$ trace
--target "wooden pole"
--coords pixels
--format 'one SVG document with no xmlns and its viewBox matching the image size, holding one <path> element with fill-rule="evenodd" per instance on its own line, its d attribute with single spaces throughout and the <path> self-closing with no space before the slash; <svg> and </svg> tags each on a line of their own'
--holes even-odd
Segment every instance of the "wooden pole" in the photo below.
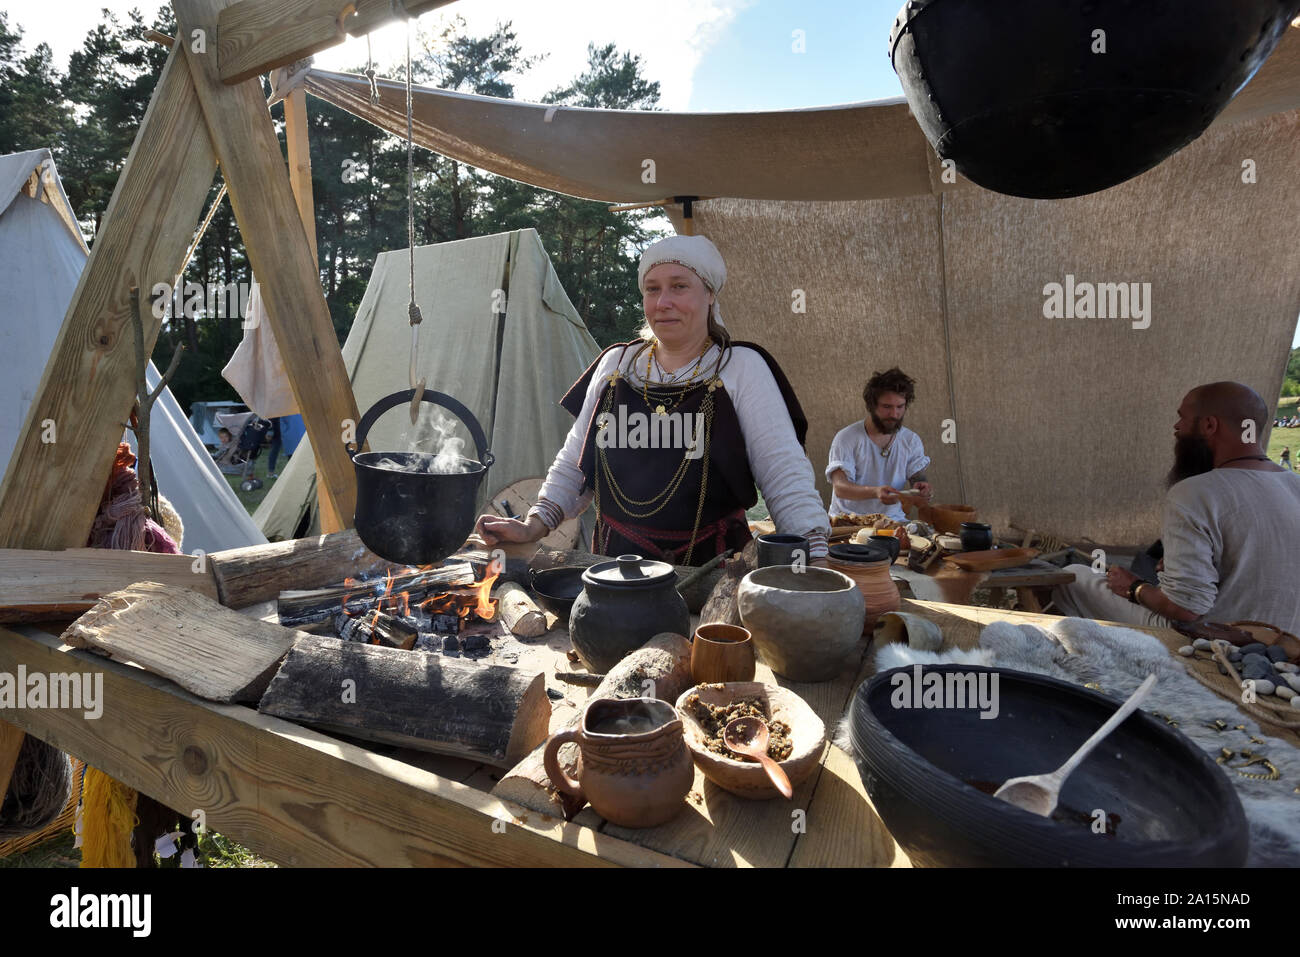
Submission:
<svg viewBox="0 0 1300 957">
<path fill-rule="evenodd" d="M 355 510 L 355 476 L 343 440 L 360 418 L 319 279 L 317 266 L 285 170 L 285 163 L 259 83 L 255 79 L 233 86 L 222 85 L 212 51 L 199 52 L 191 42 L 181 44 L 192 71 L 200 107 L 220 163 L 253 272 L 260 279 L 264 305 L 283 359 L 294 396 L 306 425 L 322 480 L 316 489 L 324 510 L 332 506 L 341 522 L 350 524 Z M 229 4 L 222 0 L 173 0 L 181 37 L 215 37 L 218 13 Z"/>
<path fill-rule="evenodd" d="M 299 87 L 283 100 L 290 185 L 311 250 L 312 261 L 319 275 L 318 249 L 314 213 L 314 203 L 306 97 L 305 91 Z M 350 520 L 346 521 L 328 496 L 318 496 L 321 533 L 327 534 L 340 531 L 351 524 Z M 325 480 L 318 460 L 317 465 L 317 489 L 324 487 Z"/>
</svg>

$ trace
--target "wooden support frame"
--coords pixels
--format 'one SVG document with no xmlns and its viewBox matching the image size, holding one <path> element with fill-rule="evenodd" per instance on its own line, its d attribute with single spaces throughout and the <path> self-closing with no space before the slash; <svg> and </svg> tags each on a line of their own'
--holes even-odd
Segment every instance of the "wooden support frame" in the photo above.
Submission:
<svg viewBox="0 0 1300 957">
<path fill-rule="evenodd" d="M 147 109 L 72 300 L 0 488 L 0 548 L 59 549 L 85 545 L 135 394 L 135 353 L 130 335 L 130 289 L 136 286 L 148 295 L 157 283 L 173 283 L 175 264 L 191 238 L 219 160 L 254 273 L 263 283 L 263 301 L 321 471 L 317 491 L 330 525 L 349 525 L 355 509 L 355 476 L 343 442 L 348 424 L 360 418 L 321 287 L 314 254 L 295 201 L 260 84 L 253 80 L 229 87 L 219 80 L 216 47 L 193 42 L 193 37 L 217 37 L 217 19 L 229 0 L 174 0 L 179 33 Z M 22 736 L 0 721 L 0 780 L 9 781 Z M 151 353 L 162 323 L 151 308 L 146 314 L 145 347 Z M 281 2 L 265 4 L 277 18 L 289 15 Z"/>
<path fill-rule="evenodd" d="M 362 36 L 385 24 L 402 19 L 399 9 L 412 18 L 446 5 L 453 0 L 241 0 L 221 11 L 217 26 L 220 75 L 224 83 L 233 84 L 291 63 L 343 42 L 348 35 Z"/>
</svg>

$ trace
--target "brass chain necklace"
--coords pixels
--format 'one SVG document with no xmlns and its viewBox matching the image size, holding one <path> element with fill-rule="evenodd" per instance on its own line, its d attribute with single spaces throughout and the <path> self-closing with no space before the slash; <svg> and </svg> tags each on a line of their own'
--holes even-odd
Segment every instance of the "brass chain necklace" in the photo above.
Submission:
<svg viewBox="0 0 1300 957">
<path fill-rule="evenodd" d="M 672 500 L 689 470 L 693 446 L 684 449 L 682 461 L 664 489 L 647 500 L 637 500 L 628 495 L 619 484 L 609 464 L 605 450 L 598 442 L 596 452 L 600 473 L 594 483 L 593 503 L 598 524 L 603 514 L 600 486 L 607 483 L 614 503 L 620 511 L 631 518 L 642 519 L 651 517 L 663 510 Z M 707 494 L 709 456 L 713 418 L 713 391 L 722 384 L 716 377 L 709 385 L 699 411 L 704 416 L 703 445 L 699 459 L 703 464 L 696 512 L 683 563 L 689 565 L 702 516 L 704 502 Z M 610 413 L 619 373 L 615 372 L 610 377 L 598 419 L 598 423 Z M 687 390 L 683 389 L 673 406 L 678 405 Z M 647 510 L 637 510 L 631 506 L 646 506 Z M 648 407 L 650 402 L 642 392 Z"/>
<path fill-rule="evenodd" d="M 665 415 L 680 403 L 690 385 L 699 373 L 705 356 L 712 345 L 712 340 L 706 340 L 705 346 L 698 357 L 694 368 L 689 377 L 681 383 L 663 383 L 659 385 L 662 390 L 679 390 L 671 405 L 666 405 L 661 401 L 654 405 L 653 410 L 656 415 Z M 648 351 L 646 367 L 641 390 L 642 396 L 649 408 L 651 401 L 648 393 L 652 360 L 656 361 L 656 348 L 658 344 L 657 339 L 652 342 Z"/>
</svg>

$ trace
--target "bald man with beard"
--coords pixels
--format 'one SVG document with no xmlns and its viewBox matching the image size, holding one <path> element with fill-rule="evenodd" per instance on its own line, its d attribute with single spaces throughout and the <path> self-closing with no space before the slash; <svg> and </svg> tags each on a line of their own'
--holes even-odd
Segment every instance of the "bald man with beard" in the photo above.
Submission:
<svg viewBox="0 0 1300 957">
<path fill-rule="evenodd" d="M 1237 382 L 1217 382 L 1195 388 L 1182 399 L 1175 428 L 1175 462 L 1170 471 L 1162 524 L 1164 557 L 1157 587 L 1114 565 L 1104 577 L 1085 565 L 1068 566 L 1077 578 L 1073 584 L 1059 587 L 1052 594 L 1057 610 L 1064 615 L 1164 627 L 1175 621 L 1265 621 L 1293 634 L 1300 633 L 1300 605 L 1295 582 L 1295 569 L 1300 566 L 1300 476 L 1271 462 L 1261 441 L 1267 421 L 1267 405 L 1253 389 Z"/>
</svg>

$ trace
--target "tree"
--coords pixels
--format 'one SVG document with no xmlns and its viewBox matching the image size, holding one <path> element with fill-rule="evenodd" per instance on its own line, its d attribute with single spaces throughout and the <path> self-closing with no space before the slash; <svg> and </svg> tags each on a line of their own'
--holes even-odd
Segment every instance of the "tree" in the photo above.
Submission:
<svg viewBox="0 0 1300 957">
<path fill-rule="evenodd" d="M 57 164 L 64 140 L 72 121 L 72 114 L 60 91 L 62 78 L 54 67 L 50 47 L 41 43 L 31 54 L 24 54 L 21 46 L 22 32 L 20 27 L 10 28 L 6 14 L 0 10 L 0 154 L 48 147 L 54 151 Z"/>
</svg>

